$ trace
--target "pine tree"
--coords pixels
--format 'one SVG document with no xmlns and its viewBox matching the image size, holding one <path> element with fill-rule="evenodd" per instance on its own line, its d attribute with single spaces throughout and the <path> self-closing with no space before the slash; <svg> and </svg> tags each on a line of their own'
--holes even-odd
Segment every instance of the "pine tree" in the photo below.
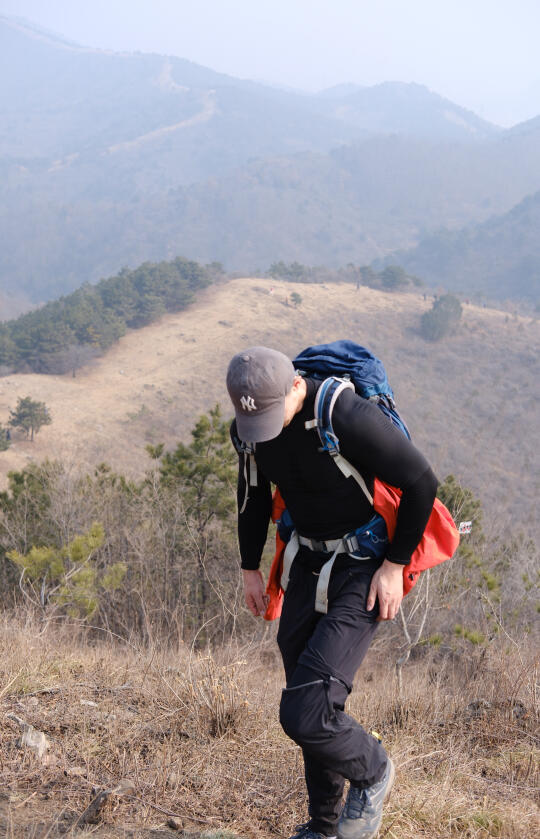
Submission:
<svg viewBox="0 0 540 839">
<path fill-rule="evenodd" d="M 0 367 L 10 367 L 15 360 L 17 355 L 16 346 L 11 336 L 9 328 L 6 324 L 0 324 Z"/>
<path fill-rule="evenodd" d="M 436 341 L 441 339 L 456 329 L 462 314 L 462 307 L 460 302 L 454 295 L 446 294 L 436 299 L 431 310 L 423 314 L 421 320 L 421 333 L 424 338 L 431 341 Z"/>
<path fill-rule="evenodd" d="M 206 569 L 206 560 L 213 529 L 217 521 L 228 527 L 235 504 L 233 488 L 236 481 L 237 459 L 230 442 L 229 423 L 223 419 L 217 404 L 208 414 L 201 417 L 192 431 L 192 442 L 187 445 L 179 443 L 175 450 L 163 454 L 163 446 L 147 447 L 151 457 L 161 460 L 160 467 L 162 485 L 178 493 L 184 505 L 187 524 L 197 542 L 196 560 L 197 564 L 197 575 L 194 583 L 192 602 L 196 604 L 201 614 L 205 615 L 211 599 L 211 587 Z"/>
<path fill-rule="evenodd" d="M 384 269 L 380 275 L 380 279 L 383 287 L 388 290 L 396 290 L 408 284 L 408 280 L 405 270 L 399 266 L 391 265 Z"/>
<path fill-rule="evenodd" d="M 32 400 L 30 396 L 25 397 L 19 397 L 15 410 L 10 412 L 9 426 L 16 428 L 20 426 L 26 433 L 32 442 L 34 439 L 34 435 L 38 433 L 42 426 L 51 424 L 52 420 L 45 403 L 36 400 Z"/>
<path fill-rule="evenodd" d="M 177 485 L 183 495 L 188 515 L 194 519 L 199 533 L 204 532 L 214 517 L 226 522 L 234 506 L 234 498 L 229 489 L 235 485 L 237 459 L 230 443 L 229 422 L 223 420 L 219 406 L 217 404 L 208 414 L 201 416 L 191 433 L 192 441 L 188 446 L 180 442 L 174 451 L 162 455 L 160 469 L 163 483 Z M 159 456 L 162 451 L 162 447 L 148 447 L 151 456 Z"/>
<path fill-rule="evenodd" d="M 10 444 L 10 440 L 8 434 L 8 430 L 0 426 L 0 451 L 4 451 L 9 448 Z"/>
</svg>

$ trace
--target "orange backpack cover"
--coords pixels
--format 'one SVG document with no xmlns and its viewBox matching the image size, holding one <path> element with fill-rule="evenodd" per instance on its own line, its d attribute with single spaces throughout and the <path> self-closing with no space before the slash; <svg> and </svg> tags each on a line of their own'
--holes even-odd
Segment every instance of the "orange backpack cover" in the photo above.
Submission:
<svg viewBox="0 0 540 839">
<path fill-rule="evenodd" d="M 459 535 L 451 515 L 442 502 L 436 497 L 432 511 L 421 540 L 413 554 L 410 563 L 403 567 L 404 595 L 408 594 L 418 580 L 420 573 L 451 558 L 459 545 Z M 276 549 L 269 575 L 266 592 L 269 596 L 269 602 L 264 617 L 268 621 L 280 617 L 284 592 L 281 586 L 281 578 L 283 567 L 283 556 L 286 545 L 276 529 Z M 386 523 L 389 540 L 393 539 L 396 527 L 398 510 L 402 491 L 374 478 L 373 509 L 382 516 Z M 275 523 L 279 520 L 286 506 L 278 489 L 273 494 L 272 519 Z"/>
</svg>

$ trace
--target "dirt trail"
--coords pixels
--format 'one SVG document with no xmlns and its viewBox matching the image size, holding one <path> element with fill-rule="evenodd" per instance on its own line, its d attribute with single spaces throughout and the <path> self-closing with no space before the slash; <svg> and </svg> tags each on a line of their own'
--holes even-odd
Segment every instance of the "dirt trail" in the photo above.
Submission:
<svg viewBox="0 0 540 839">
<path fill-rule="evenodd" d="M 121 151 L 127 151 L 138 147 L 144 143 L 153 141 L 181 129 L 191 127 L 197 124 L 203 123 L 208 121 L 217 113 L 217 109 L 214 90 L 209 90 L 204 93 L 202 97 L 202 105 L 201 110 L 192 116 L 179 122 L 153 130 L 137 137 L 132 140 L 122 142 L 109 146 L 106 153 L 112 154 Z"/>
<path fill-rule="evenodd" d="M 167 58 L 164 62 L 159 76 L 156 81 L 156 84 L 163 89 L 183 93 L 189 91 L 189 87 L 181 85 L 174 81 L 172 74 L 172 62 Z"/>
</svg>

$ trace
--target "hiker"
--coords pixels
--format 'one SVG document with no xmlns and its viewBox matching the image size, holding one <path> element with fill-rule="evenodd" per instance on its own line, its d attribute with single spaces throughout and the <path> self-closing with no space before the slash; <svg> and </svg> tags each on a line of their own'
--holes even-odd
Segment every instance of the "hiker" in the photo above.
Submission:
<svg viewBox="0 0 540 839">
<path fill-rule="evenodd" d="M 437 481 L 426 459 L 374 404 L 347 387 L 333 405 L 332 423 L 343 454 L 369 488 L 376 477 L 402 490 L 394 539 L 384 545 L 385 555 L 377 558 L 358 556 L 345 536 L 371 520 L 374 511 L 357 480 L 345 476 L 328 454 L 321 451 L 321 442 L 314 428 L 314 404 L 319 381 L 297 373 L 291 361 L 281 352 L 265 347 L 252 347 L 233 356 L 228 368 L 227 387 L 236 412 L 230 435 L 240 455 L 238 482 L 238 534 L 246 605 L 254 616 L 264 616 L 268 600 L 259 566 L 272 509 L 271 482 L 278 486 L 298 534 L 298 550 L 291 565 L 277 637 L 287 679 L 280 706 L 280 721 L 285 731 L 303 750 L 310 819 L 298 827 L 293 839 L 368 839 L 375 836 L 381 823 L 383 803 L 394 781 L 394 766 L 380 742 L 343 711 L 357 671 L 381 620 L 392 620 L 398 612 L 403 594 L 403 571 L 422 536 L 434 503 Z M 322 608 L 318 602 L 321 570 L 330 563 L 331 571 Z M 351 781 L 344 808 L 341 803 L 345 780 Z"/>
</svg>

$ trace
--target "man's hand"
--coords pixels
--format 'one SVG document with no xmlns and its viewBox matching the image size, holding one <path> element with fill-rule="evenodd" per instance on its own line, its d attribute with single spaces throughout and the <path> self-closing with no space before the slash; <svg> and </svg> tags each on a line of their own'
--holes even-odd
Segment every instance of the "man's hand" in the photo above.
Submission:
<svg viewBox="0 0 540 839">
<path fill-rule="evenodd" d="M 379 620 L 391 620 L 397 615 L 403 596 L 403 566 L 385 559 L 380 567 L 374 574 L 372 579 L 367 602 L 368 611 L 373 609 L 378 598 L 379 604 Z"/>
<path fill-rule="evenodd" d="M 250 570 L 242 569 L 245 601 L 248 608 L 253 616 L 264 616 L 269 601 L 269 597 L 265 592 L 265 586 L 262 574 L 259 570 Z"/>
</svg>

